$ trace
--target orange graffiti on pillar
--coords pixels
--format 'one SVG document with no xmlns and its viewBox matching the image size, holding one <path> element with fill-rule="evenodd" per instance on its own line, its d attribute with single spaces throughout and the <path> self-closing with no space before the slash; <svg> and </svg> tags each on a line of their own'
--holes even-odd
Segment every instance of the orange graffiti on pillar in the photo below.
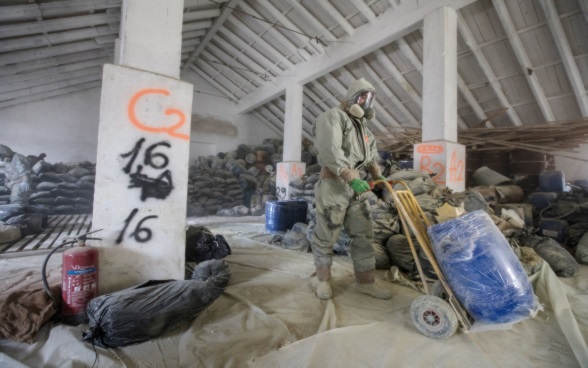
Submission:
<svg viewBox="0 0 588 368">
<path fill-rule="evenodd" d="M 425 154 L 437 154 L 445 152 L 443 146 L 439 145 L 425 144 L 421 144 L 417 146 L 417 152 Z"/>
<path fill-rule="evenodd" d="M 135 107 L 137 103 L 143 96 L 151 94 L 159 94 L 169 96 L 170 92 L 164 89 L 147 88 L 139 91 L 130 99 L 127 110 L 129 119 L 135 127 L 144 131 L 158 133 L 165 132 L 170 136 L 185 140 L 189 140 L 189 135 L 177 132 L 177 130 L 185 124 L 186 119 L 184 113 L 178 109 L 168 108 L 170 109 L 165 110 L 165 115 L 176 115 L 179 117 L 179 121 L 171 126 L 167 127 L 155 127 L 149 126 L 141 122 L 137 117 L 135 111 Z"/>
<path fill-rule="evenodd" d="M 278 174 L 278 180 L 282 185 L 285 181 L 287 184 L 288 178 L 288 174 L 284 166 L 280 165 L 279 167 Z"/>
<path fill-rule="evenodd" d="M 300 177 L 301 177 L 305 174 L 304 173 L 301 167 L 297 165 L 293 165 L 291 168 L 291 172 L 293 176 Z"/>
</svg>

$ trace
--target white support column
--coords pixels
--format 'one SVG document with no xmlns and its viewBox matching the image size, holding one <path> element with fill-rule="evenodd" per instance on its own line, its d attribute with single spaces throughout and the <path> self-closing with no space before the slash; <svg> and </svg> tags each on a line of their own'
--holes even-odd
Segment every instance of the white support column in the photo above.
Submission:
<svg viewBox="0 0 588 368">
<path fill-rule="evenodd" d="M 120 64 L 169 76 L 175 78 L 179 78 L 180 70 L 180 54 L 182 35 L 183 1 L 170 1 L 148 0 L 139 1 L 131 0 L 124 0 L 122 8 L 120 37 L 121 41 L 120 54 Z"/>
<path fill-rule="evenodd" d="M 424 51 L 423 70 L 423 142 L 442 140 L 457 142 L 457 19 L 455 9 L 444 7 L 425 17 L 424 24 L 423 47 Z"/>
<path fill-rule="evenodd" d="M 183 279 L 184 271 L 186 205 L 187 199 L 187 169 L 189 165 L 190 123 L 193 85 L 177 79 L 179 74 L 183 1 L 135 0 L 124 0 L 119 60 L 122 65 L 104 65 L 98 138 L 98 149 L 93 219 L 93 230 L 102 229 L 95 235 L 103 239 L 95 244 L 100 247 L 100 293 L 107 293 L 154 279 Z"/>
<path fill-rule="evenodd" d="M 283 161 L 300 161 L 301 157 L 302 120 L 303 94 L 303 86 L 299 85 L 291 85 L 286 88 L 286 99 L 285 120 L 284 133 L 283 156 Z"/>
<path fill-rule="evenodd" d="M 299 178 L 305 174 L 306 164 L 301 161 L 301 153 L 302 125 L 303 117 L 302 113 L 303 105 L 303 86 L 298 84 L 294 84 L 286 87 L 286 95 L 283 151 L 283 162 L 277 163 L 276 192 L 278 195 L 279 199 L 290 199 L 289 186 L 290 182 Z"/>
<path fill-rule="evenodd" d="M 414 146 L 414 161 L 417 169 L 423 172 L 438 174 L 432 179 L 438 184 L 446 186 L 457 192 L 465 190 L 465 147 L 457 143 L 457 31 L 457 15 L 454 9 L 447 7 L 443 7 L 427 15 L 424 20 L 424 34 L 423 47 L 424 51 L 423 72 L 423 132 L 422 143 Z"/>
</svg>

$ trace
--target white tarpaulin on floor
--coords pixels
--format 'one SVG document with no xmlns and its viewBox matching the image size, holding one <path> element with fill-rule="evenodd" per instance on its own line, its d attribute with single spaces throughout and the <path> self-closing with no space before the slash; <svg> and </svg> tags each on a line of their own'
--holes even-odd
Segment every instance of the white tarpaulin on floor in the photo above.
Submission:
<svg viewBox="0 0 588 368">
<path fill-rule="evenodd" d="M 225 235 L 234 252 L 226 258 L 232 272 L 231 282 L 225 293 L 189 324 L 158 339 L 132 346 L 112 350 L 96 348 L 99 358 L 97 367 L 396 367 L 588 367 L 588 267 L 582 266 L 579 273 L 570 279 L 558 278 L 549 267 L 543 267 L 532 279 L 535 291 L 548 312 L 516 324 L 509 330 L 466 333 L 459 332 L 447 340 L 439 341 L 420 335 L 409 318 L 410 303 L 421 294 L 410 288 L 383 281 L 394 293 L 392 300 L 377 300 L 352 290 L 353 274 L 351 263 L 339 256 L 333 268 L 334 299 L 323 302 L 315 296 L 312 285 L 313 262 L 310 254 L 278 248 L 268 244 L 263 224 L 251 222 L 229 223 L 242 218 L 197 220 L 215 233 Z M 0 367 L 91 367 L 95 359 L 94 347 L 79 341 L 86 326 L 47 325 L 41 330 L 31 345 L 6 341 L 0 341 Z M 0 271 L 5 281 L 16 273 L 40 269 L 40 265 L 27 258 L 0 261 Z M 378 279 L 385 280 L 385 271 L 378 271 Z M 51 262 L 58 266 L 59 260 Z"/>
</svg>

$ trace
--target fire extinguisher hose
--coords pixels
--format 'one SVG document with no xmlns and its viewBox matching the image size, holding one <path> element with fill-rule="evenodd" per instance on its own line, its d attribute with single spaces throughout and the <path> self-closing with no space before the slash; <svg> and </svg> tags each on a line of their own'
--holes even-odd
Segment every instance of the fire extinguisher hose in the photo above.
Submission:
<svg viewBox="0 0 588 368">
<path fill-rule="evenodd" d="M 62 247 L 68 244 L 72 244 L 78 241 L 74 240 L 72 241 L 62 243 L 53 249 L 46 257 L 43 263 L 42 268 L 42 280 L 44 287 L 45 290 L 49 297 L 51 298 L 53 306 L 55 310 L 59 310 L 59 306 L 53 294 L 50 289 L 47 279 L 46 272 L 46 267 L 49 260 L 52 254 Z"/>
</svg>

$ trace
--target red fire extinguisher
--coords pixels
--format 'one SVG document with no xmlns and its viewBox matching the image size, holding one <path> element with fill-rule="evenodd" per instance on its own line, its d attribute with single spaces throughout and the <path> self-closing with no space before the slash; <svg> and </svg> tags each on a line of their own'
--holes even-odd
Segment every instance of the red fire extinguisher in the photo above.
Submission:
<svg viewBox="0 0 588 368">
<path fill-rule="evenodd" d="M 75 240 L 62 243 L 51 252 L 48 255 L 43 265 L 43 280 L 46 290 L 52 299 L 55 309 L 58 310 L 57 302 L 50 291 L 46 278 L 46 265 L 49 258 L 56 250 L 68 244 L 78 243 L 76 245 L 68 249 L 63 253 L 62 260 L 62 272 L 61 305 L 60 309 L 61 317 L 61 322 L 71 325 L 77 325 L 81 323 L 87 323 L 86 307 L 90 300 L 98 296 L 99 258 L 97 249 L 92 247 L 86 246 L 86 239 L 100 239 L 86 237 L 91 233 L 87 233 L 77 237 Z"/>
</svg>

